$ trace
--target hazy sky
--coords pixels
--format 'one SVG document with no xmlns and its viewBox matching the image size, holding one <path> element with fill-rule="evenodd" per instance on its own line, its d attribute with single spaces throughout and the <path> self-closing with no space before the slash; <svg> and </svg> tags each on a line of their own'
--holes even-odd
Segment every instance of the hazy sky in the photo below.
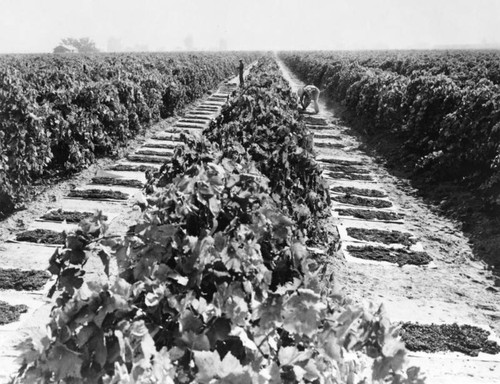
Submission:
<svg viewBox="0 0 500 384">
<path fill-rule="evenodd" d="M 61 39 L 67 37 L 91 37 L 101 50 L 115 49 L 160 50 L 185 49 L 191 40 L 193 49 L 216 49 L 226 46 L 231 50 L 314 49 L 426 48 L 462 45 L 483 45 L 500 47 L 500 0 L 252 0 L 69 0 L 0 0 L 0 53 L 25 52 L 51 52 Z"/>
</svg>

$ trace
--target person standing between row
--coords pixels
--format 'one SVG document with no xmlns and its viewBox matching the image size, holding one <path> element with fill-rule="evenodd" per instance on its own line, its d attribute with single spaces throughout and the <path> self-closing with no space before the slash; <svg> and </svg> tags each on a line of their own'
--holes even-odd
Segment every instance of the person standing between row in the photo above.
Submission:
<svg viewBox="0 0 500 384">
<path fill-rule="evenodd" d="M 239 81 L 240 87 L 243 87 L 244 83 L 244 79 L 243 75 L 244 71 L 244 66 L 243 61 L 241 58 L 239 61 L 239 68 L 238 66 L 239 74 Z"/>
<path fill-rule="evenodd" d="M 313 103 L 313 107 L 316 114 L 319 113 L 319 107 L 318 103 L 320 91 L 316 86 L 312 85 L 306 85 L 306 86 L 299 88 L 297 92 L 299 106 L 302 107 L 302 112 L 305 112 L 312 100 Z"/>
</svg>

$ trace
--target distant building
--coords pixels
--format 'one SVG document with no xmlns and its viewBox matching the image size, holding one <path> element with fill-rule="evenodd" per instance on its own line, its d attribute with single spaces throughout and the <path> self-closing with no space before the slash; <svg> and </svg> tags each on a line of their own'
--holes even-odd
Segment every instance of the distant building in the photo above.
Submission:
<svg viewBox="0 0 500 384">
<path fill-rule="evenodd" d="M 54 48 L 53 53 L 59 54 L 66 53 L 76 53 L 76 49 L 73 47 L 62 44 L 61 44 Z"/>
</svg>

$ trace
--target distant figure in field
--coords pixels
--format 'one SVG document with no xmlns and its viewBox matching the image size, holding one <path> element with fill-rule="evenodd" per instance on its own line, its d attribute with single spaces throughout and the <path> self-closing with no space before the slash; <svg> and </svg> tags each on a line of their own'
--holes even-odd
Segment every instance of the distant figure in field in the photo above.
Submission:
<svg viewBox="0 0 500 384">
<path fill-rule="evenodd" d="M 319 113 L 319 107 L 318 102 L 320 91 L 316 86 L 312 85 L 306 85 L 306 86 L 299 88 L 297 92 L 299 105 L 302 107 L 302 111 L 305 111 L 311 102 L 312 100 L 315 113 Z"/>
<path fill-rule="evenodd" d="M 244 84 L 244 77 L 243 79 L 244 67 L 243 61 L 241 58 L 239 61 L 239 68 L 238 66 L 239 74 L 239 80 L 240 86 L 241 88 Z"/>
</svg>

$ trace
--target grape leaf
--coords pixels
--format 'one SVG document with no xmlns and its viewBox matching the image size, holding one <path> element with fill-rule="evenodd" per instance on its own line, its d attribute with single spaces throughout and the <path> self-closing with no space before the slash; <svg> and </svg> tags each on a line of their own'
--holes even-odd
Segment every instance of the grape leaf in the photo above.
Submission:
<svg viewBox="0 0 500 384">
<path fill-rule="evenodd" d="M 219 371 L 221 363 L 220 357 L 217 351 L 194 351 L 194 358 L 197 369 L 198 367 L 197 379 L 202 383 L 208 382 L 212 379 L 216 377 Z"/>
<path fill-rule="evenodd" d="M 311 357 L 312 353 L 308 350 L 304 351 L 300 351 L 294 346 L 287 346 L 289 347 L 284 347 L 279 350 L 278 354 L 278 358 L 281 365 L 293 365 L 296 363 L 301 362 L 307 360 Z"/>
<path fill-rule="evenodd" d="M 79 354 L 69 349 L 65 346 L 57 342 L 50 350 L 47 364 L 53 373 L 56 381 L 72 378 L 81 378 L 81 370 L 83 362 Z"/>
<path fill-rule="evenodd" d="M 326 307 L 326 305 L 322 303 L 320 296 L 314 292 L 308 289 L 299 289 L 296 293 L 291 296 L 289 300 L 285 303 L 283 313 L 283 328 L 291 333 L 303 334 L 309 337 L 311 337 L 319 331 L 319 320 L 323 311 Z"/>
<path fill-rule="evenodd" d="M 211 379 L 216 378 L 222 379 L 231 376 L 235 379 L 244 373 L 244 369 L 237 358 L 233 356 L 229 351 L 226 355 L 222 361 L 221 361 L 219 353 L 216 351 L 194 351 L 194 357 L 195 363 L 198 369 L 197 379 L 202 383 L 209 382 Z M 233 380 L 225 382 L 233 382 Z"/>
</svg>

